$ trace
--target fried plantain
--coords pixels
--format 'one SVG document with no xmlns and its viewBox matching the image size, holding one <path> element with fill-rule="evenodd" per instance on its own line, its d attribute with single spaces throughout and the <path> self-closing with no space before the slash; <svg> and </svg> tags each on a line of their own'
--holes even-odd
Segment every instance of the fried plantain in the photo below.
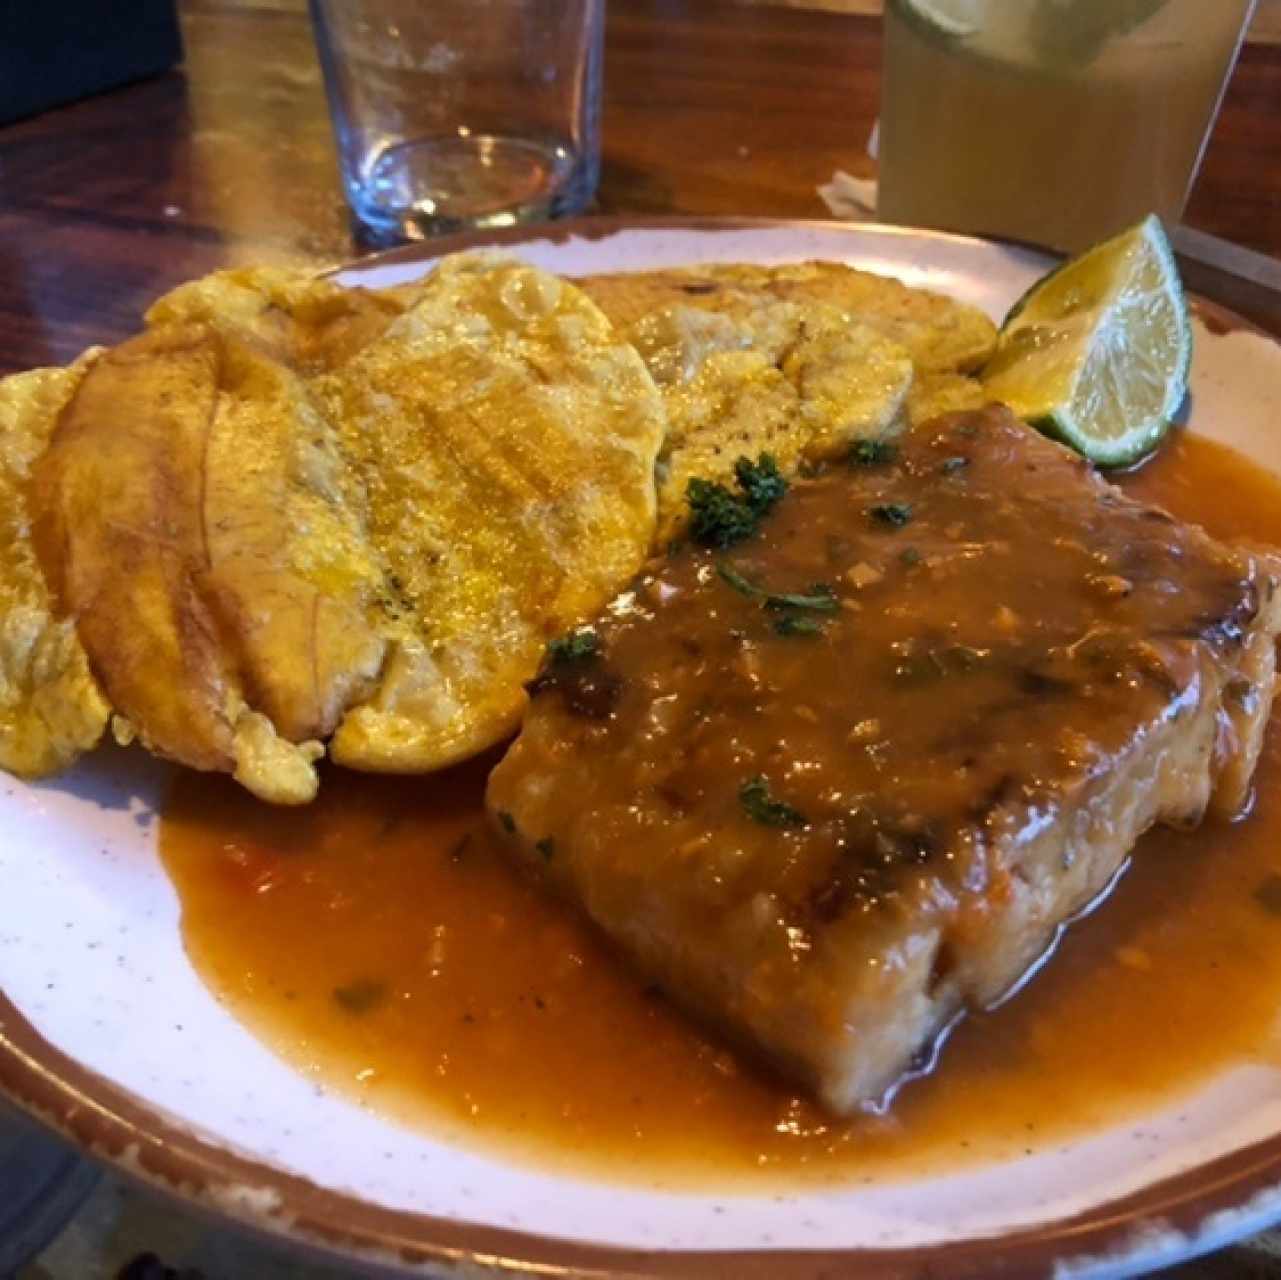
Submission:
<svg viewBox="0 0 1281 1280">
<path fill-rule="evenodd" d="M 903 404 L 913 379 L 912 361 L 905 349 L 865 325 L 851 324 L 841 311 L 821 303 L 780 302 L 766 295 L 749 306 L 744 300 L 730 313 L 711 313 L 679 306 L 641 317 L 627 332 L 645 358 L 663 392 L 669 425 L 658 468 L 659 542 L 678 536 L 687 518 L 686 491 L 691 478 L 729 481 L 737 458 L 768 452 L 785 473 L 803 464 L 843 455 L 857 440 L 879 438 L 901 429 Z"/>
<path fill-rule="evenodd" d="M 62 409 L 98 355 L 89 351 L 70 367 L 32 370 L 0 381 L 0 767 L 22 777 L 40 777 L 60 770 L 97 744 L 111 709 L 91 671 L 73 621 L 58 611 L 32 546 L 26 489 L 31 470 L 45 448 Z"/>
<path fill-rule="evenodd" d="M 385 643 L 365 615 L 385 586 L 380 560 L 363 536 L 363 496 L 343 468 L 329 427 L 298 378 L 265 353 L 203 324 L 156 328 L 106 353 L 91 367 L 62 413 L 48 449 L 33 469 L 34 539 L 47 580 L 70 614 L 109 701 L 150 749 L 194 768 L 228 770 L 263 798 L 285 803 L 309 800 L 317 786 L 312 763 L 345 708 L 369 690 L 381 666 Z"/>
<path fill-rule="evenodd" d="M 908 424 L 914 426 L 948 413 L 981 409 L 991 402 L 991 398 L 977 378 L 950 372 L 936 372 L 918 376 L 914 381 L 905 405 Z"/>
<path fill-rule="evenodd" d="M 837 308 L 849 322 L 864 324 L 907 349 L 918 372 L 972 372 L 985 364 L 995 347 L 996 330 L 991 320 L 976 308 L 928 290 L 907 286 L 899 280 L 832 262 L 814 261 L 766 266 L 751 264 L 712 264 L 650 272 L 588 276 L 577 282 L 617 326 L 628 328 L 646 315 L 677 305 L 734 316 L 755 311 L 764 297 L 804 304 L 819 303 Z"/>
<path fill-rule="evenodd" d="M 387 558 L 399 607 L 386 629 L 394 649 L 375 696 L 346 715 L 331 744 L 333 758 L 352 767 L 394 771 L 428 770 L 448 765 L 500 740 L 516 728 L 525 700 L 522 684 L 534 674 L 548 640 L 598 610 L 639 567 L 651 542 L 655 525 L 654 463 L 666 423 L 661 398 L 641 359 L 581 291 L 551 275 L 510 260 L 473 256 L 448 259 L 423 283 L 421 301 L 342 369 L 317 383 L 349 457 L 369 493 L 371 534 Z"/>
<path fill-rule="evenodd" d="M 200 323 L 253 344 L 302 375 L 312 376 L 338 367 L 375 339 L 418 298 L 416 286 L 376 291 L 346 287 L 303 270 L 274 267 L 242 267 L 216 272 L 178 287 L 156 301 L 145 314 L 148 327 L 161 328 L 176 324 Z"/>
</svg>

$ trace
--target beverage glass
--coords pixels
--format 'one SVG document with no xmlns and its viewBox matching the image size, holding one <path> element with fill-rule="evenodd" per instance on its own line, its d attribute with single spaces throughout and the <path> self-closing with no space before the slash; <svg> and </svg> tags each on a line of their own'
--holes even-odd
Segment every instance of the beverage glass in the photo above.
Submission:
<svg viewBox="0 0 1281 1280">
<path fill-rule="evenodd" d="M 579 211 L 592 199 L 599 173 L 599 118 L 604 0 L 309 0 L 347 199 L 365 238 L 377 244 L 420 238 L 431 232 L 511 225 Z"/>
<path fill-rule="evenodd" d="M 1024 240 L 1076 252 L 1155 211 L 1172 227 L 1180 218 L 1256 0 L 886 0 L 878 213 L 887 221 Z"/>
</svg>

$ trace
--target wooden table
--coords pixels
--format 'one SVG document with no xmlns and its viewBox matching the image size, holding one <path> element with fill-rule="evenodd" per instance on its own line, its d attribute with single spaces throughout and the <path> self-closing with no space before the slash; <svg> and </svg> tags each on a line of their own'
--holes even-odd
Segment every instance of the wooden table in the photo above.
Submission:
<svg viewBox="0 0 1281 1280">
<path fill-rule="evenodd" d="M 182 280 L 228 263 L 264 260 L 323 264 L 357 254 L 342 201 L 320 81 L 305 17 L 294 7 L 251 7 L 228 0 L 186 0 L 182 13 L 188 60 L 179 71 L 0 130 L 0 372 L 68 359 L 89 343 L 117 340 L 133 330 L 148 299 Z M 610 0 L 605 81 L 604 160 L 598 207 L 608 213 L 826 216 L 815 189 L 838 169 L 866 171 L 865 143 L 878 109 L 880 24 L 876 17 L 720 0 Z M 1281 46 L 1252 43 L 1243 54 L 1187 215 L 1192 225 L 1264 253 L 1281 254 Z M 1281 302 L 1275 294 L 1192 271 L 1193 281 L 1281 331 Z"/>
</svg>

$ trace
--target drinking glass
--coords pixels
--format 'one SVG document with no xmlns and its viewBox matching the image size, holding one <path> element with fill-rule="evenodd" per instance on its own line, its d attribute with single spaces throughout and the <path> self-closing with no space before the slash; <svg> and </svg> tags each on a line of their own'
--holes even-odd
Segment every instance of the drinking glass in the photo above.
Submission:
<svg viewBox="0 0 1281 1280">
<path fill-rule="evenodd" d="M 1178 223 L 1254 6 L 1254 0 L 886 0 L 878 213 L 886 220 L 1031 241 L 1067 251 L 1078 251 L 1155 211 L 1171 226 Z"/>
<path fill-rule="evenodd" d="M 599 173 L 599 118 L 604 0 L 309 0 L 347 199 L 365 238 L 378 244 L 420 238 L 431 232 L 518 224 L 579 211 L 592 199 Z"/>
</svg>

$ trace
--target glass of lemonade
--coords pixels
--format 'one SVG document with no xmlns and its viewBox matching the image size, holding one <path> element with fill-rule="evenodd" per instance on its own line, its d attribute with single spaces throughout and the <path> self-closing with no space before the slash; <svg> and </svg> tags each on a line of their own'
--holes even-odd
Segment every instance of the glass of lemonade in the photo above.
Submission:
<svg viewBox="0 0 1281 1280">
<path fill-rule="evenodd" d="M 879 214 L 887 221 L 1020 239 L 1072 252 L 1083 248 L 1155 211 L 1172 227 L 1180 216 L 1256 0 L 887 0 L 880 147 Z"/>
</svg>

